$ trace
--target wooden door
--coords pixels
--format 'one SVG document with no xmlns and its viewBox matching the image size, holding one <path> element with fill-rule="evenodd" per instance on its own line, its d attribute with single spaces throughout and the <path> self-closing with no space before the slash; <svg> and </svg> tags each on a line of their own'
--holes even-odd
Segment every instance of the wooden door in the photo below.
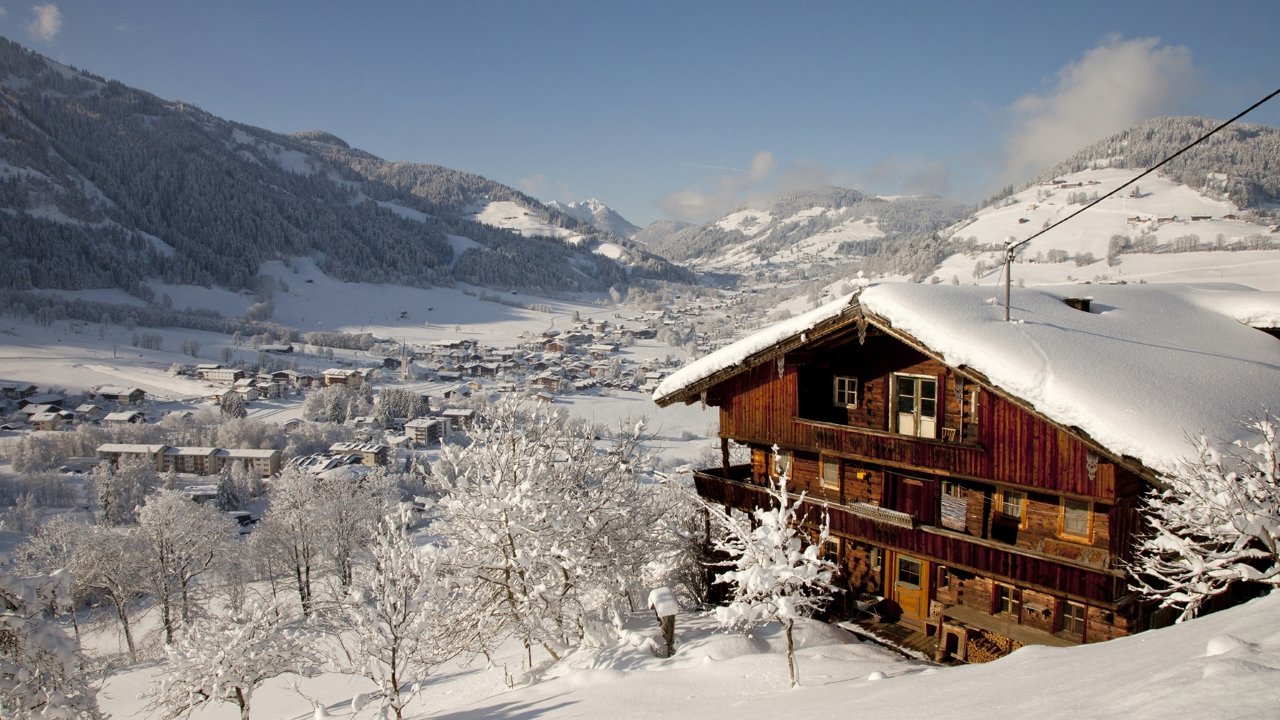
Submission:
<svg viewBox="0 0 1280 720">
<path fill-rule="evenodd" d="M 928 578 L 929 574 L 929 562 L 906 555 L 898 554 L 889 569 L 891 575 L 889 584 L 892 598 L 902 612 L 899 620 L 921 626 L 927 617 L 929 600 Z"/>
</svg>

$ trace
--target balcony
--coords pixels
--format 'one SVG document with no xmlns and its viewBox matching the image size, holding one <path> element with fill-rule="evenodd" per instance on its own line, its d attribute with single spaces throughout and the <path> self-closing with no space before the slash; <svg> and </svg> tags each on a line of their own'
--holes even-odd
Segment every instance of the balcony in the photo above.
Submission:
<svg viewBox="0 0 1280 720">
<path fill-rule="evenodd" d="M 923 525 L 912 515 L 866 504 L 845 505 L 806 498 L 799 511 L 814 519 L 825 513 L 829 519 L 832 534 L 927 559 L 932 562 L 967 570 L 1031 588 L 1046 588 L 1055 593 L 1065 593 L 1097 603 L 1112 603 L 1128 592 L 1126 578 L 1121 570 L 1086 566 L 1069 560 L 968 535 L 937 526 Z M 766 488 L 752 483 L 750 465 L 730 467 L 727 473 L 720 467 L 695 471 L 694 478 L 698 494 L 708 501 L 746 511 L 771 505 Z"/>
</svg>

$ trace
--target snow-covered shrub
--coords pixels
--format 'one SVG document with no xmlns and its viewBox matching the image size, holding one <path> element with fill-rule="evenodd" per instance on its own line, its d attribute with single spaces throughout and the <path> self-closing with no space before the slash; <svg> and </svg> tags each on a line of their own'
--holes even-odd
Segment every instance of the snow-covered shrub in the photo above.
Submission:
<svg viewBox="0 0 1280 720">
<path fill-rule="evenodd" d="M 802 526 L 804 519 L 798 513 L 806 495 L 790 496 L 787 492 L 787 477 L 783 473 L 767 490 L 773 506 L 766 508 L 756 507 L 749 515 L 731 514 L 709 508 L 719 527 L 719 534 L 714 540 L 715 549 L 730 558 L 721 564 L 728 569 L 717 575 L 716 582 L 732 585 L 732 596 L 728 604 L 714 610 L 717 622 L 726 627 L 749 627 L 772 621 L 779 621 L 785 629 L 790 685 L 797 685 L 792 631 L 795 620 L 825 607 L 835 589 L 831 582 L 836 565 L 822 555 L 822 548 L 829 535 L 829 517 L 823 516 L 814 542 Z"/>
<path fill-rule="evenodd" d="M 1179 622 L 1194 617 L 1208 601 L 1243 583 L 1272 588 L 1280 585 L 1280 439 L 1273 416 L 1245 421 L 1244 426 L 1255 434 L 1257 441 L 1251 445 L 1240 441 L 1221 448 L 1203 436 L 1195 440 L 1196 456 L 1184 462 L 1179 472 L 1165 478 L 1165 487 L 1153 490 L 1144 500 L 1142 509 L 1152 531 L 1139 541 L 1130 569 L 1133 589 L 1164 607 L 1180 609 Z"/>
</svg>

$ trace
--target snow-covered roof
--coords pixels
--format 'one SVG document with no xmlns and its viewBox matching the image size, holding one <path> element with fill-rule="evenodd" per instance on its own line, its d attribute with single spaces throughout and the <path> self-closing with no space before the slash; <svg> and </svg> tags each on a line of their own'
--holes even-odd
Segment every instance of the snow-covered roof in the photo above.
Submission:
<svg viewBox="0 0 1280 720">
<path fill-rule="evenodd" d="M 661 402 L 776 345 L 799 336 L 846 311 L 857 314 L 859 304 L 870 322 L 913 339 L 951 366 L 967 368 L 984 376 L 992 386 L 1020 399 L 1054 422 L 1079 429 L 1116 456 L 1132 456 L 1156 471 L 1170 471 L 1192 451 L 1188 438 L 1202 434 L 1225 441 L 1244 437 L 1238 420 L 1266 411 L 1280 412 L 1280 341 L 1248 325 L 1271 328 L 1280 317 L 1280 294 L 1224 285 L 1079 285 L 1013 289 L 1012 322 L 1005 323 L 1002 293 L 976 286 L 891 284 L 869 286 L 855 299 L 846 297 L 744 339 L 683 368 L 660 385 L 653 397 Z M 1075 309 L 1062 301 L 1070 296 L 1091 298 L 1091 313 Z"/>
<path fill-rule="evenodd" d="M 687 388 L 722 372 L 744 364 L 749 358 L 793 337 L 801 336 L 821 323 L 839 316 L 844 312 L 852 310 L 851 302 L 856 295 L 849 294 L 800 315 L 761 330 L 728 346 L 704 356 L 668 376 L 653 393 L 653 399 L 661 405 L 667 404 L 672 396 Z M 655 374 L 648 373 L 646 378 Z"/>
</svg>

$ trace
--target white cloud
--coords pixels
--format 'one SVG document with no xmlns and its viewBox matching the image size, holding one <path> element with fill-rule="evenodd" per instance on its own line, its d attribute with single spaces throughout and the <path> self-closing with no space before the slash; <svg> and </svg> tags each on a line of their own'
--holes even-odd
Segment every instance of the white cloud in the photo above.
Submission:
<svg viewBox="0 0 1280 720">
<path fill-rule="evenodd" d="M 1056 84 L 1045 93 L 1031 93 L 1020 98 L 1010 107 L 1013 123 L 1006 141 L 1006 179 L 1014 182 L 1027 179 L 1090 144 L 1145 120 L 1171 111 L 1180 95 L 1188 89 L 1194 75 L 1190 51 L 1182 46 L 1162 46 L 1158 38 L 1123 39 L 1113 35 L 1058 72 Z"/>
<path fill-rule="evenodd" d="M 557 181 L 542 173 L 538 173 L 521 179 L 517 183 L 521 190 L 527 194 L 543 201 L 557 200 L 566 202 L 574 200 L 571 188 L 568 183 Z"/>
<path fill-rule="evenodd" d="M 33 19 L 23 27 L 30 37 L 47 42 L 53 40 L 61 30 L 63 21 L 61 12 L 57 5 L 51 4 L 36 5 L 32 7 Z"/>
<path fill-rule="evenodd" d="M 677 190 L 657 200 L 658 207 L 671 218 L 688 222 L 700 223 L 723 214 L 741 204 L 749 197 L 760 192 L 774 169 L 775 161 L 773 154 L 766 149 L 753 154 L 748 170 L 741 170 L 709 166 L 726 172 L 705 179 L 701 186 Z"/>
<path fill-rule="evenodd" d="M 7 11 L 4 7 L 0 7 L 0 18 L 4 17 L 7 15 Z"/>
</svg>

